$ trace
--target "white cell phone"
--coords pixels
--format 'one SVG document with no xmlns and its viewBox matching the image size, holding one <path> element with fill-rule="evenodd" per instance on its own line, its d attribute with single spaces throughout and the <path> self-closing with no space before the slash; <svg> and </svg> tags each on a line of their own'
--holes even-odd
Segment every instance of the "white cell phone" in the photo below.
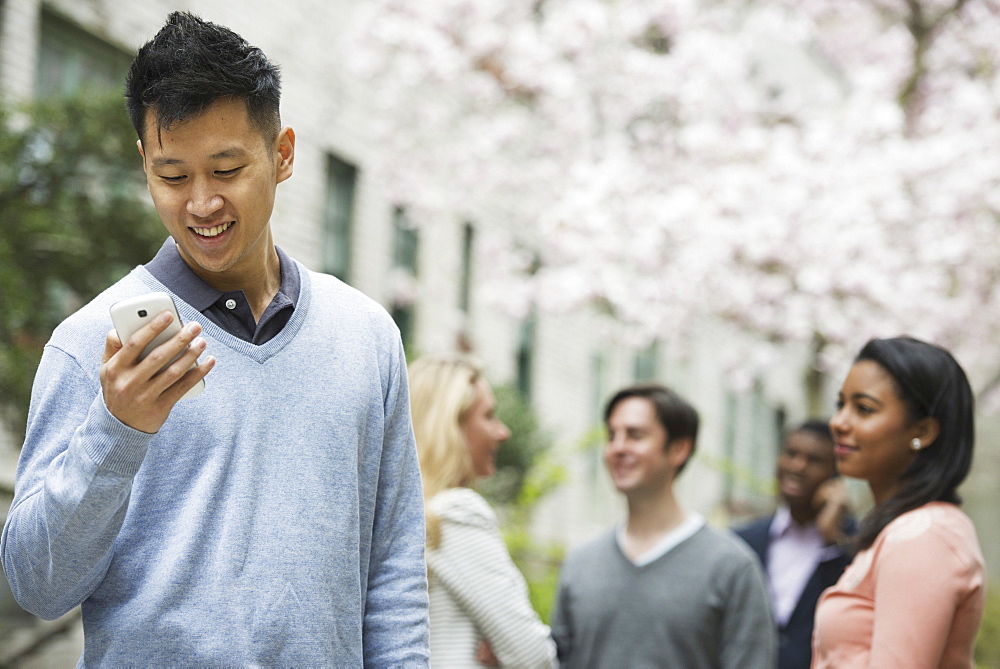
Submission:
<svg viewBox="0 0 1000 669">
<path fill-rule="evenodd" d="M 123 344 L 137 331 L 162 312 L 167 311 L 172 313 L 173 319 L 165 330 L 155 337 L 140 354 L 139 360 L 145 358 L 151 351 L 171 338 L 181 330 L 182 324 L 174 302 L 167 292 L 154 292 L 116 302 L 110 309 L 111 318 L 120 340 Z M 195 397 L 204 390 L 205 384 L 203 378 L 182 397 L 185 398 Z M 187 351 L 183 350 L 165 364 L 164 368 L 171 364 Z M 191 368 L 198 366 L 196 361 Z"/>
</svg>

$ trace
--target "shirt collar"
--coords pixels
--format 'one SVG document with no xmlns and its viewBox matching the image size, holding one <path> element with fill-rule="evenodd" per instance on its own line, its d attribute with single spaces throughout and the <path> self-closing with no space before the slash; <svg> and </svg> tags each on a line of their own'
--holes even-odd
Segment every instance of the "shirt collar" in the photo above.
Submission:
<svg viewBox="0 0 1000 669">
<path fill-rule="evenodd" d="M 658 541 L 657 544 L 633 561 L 634 566 L 641 567 L 651 563 L 691 537 L 706 524 L 704 517 L 697 513 L 691 512 L 680 525 L 672 530 Z M 625 555 L 626 535 L 626 523 L 620 523 L 616 529 L 616 540 L 623 555 Z"/>
<path fill-rule="evenodd" d="M 769 535 L 772 542 L 776 541 L 789 534 L 793 527 L 794 521 L 791 516 L 789 508 L 785 505 L 780 505 L 776 510 L 769 529 Z M 814 523 L 801 530 L 813 536 L 822 548 L 819 560 L 824 561 L 838 557 L 844 553 L 838 545 L 823 545 L 822 536 Z"/>
<path fill-rule="evenodd" d="M 182 258 L 172 237 L 168 237 L 154 257 L 144 266 L 150 273 L 173 293 L 202 313 L 214 304 L 224 293 L 215 289 L 199 277 Z M 280 265 L 281 283 L 276 300 L 283 296 L 294 307 L 298 299 L 300 286 L 300 278 L 293 262 L 279 247 L 275 246 Z"/>
<path fill-rule="evenodd" d="M 787 532 L 793 521 L 790 513 L 790 509 L 785 505 L 779 505 L 775 512 L 774 516 L 769 528 L 769 534 L 772 539 L 778 538 Z"/>
</svg>

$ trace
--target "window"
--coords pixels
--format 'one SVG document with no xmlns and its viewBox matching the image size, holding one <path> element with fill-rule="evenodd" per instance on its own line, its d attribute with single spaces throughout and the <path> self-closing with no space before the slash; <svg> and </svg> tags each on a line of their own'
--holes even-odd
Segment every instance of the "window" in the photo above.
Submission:
<svg viewBox="0 0 1000 669">
<path fill-rule="evenodd" d="M 406 270 L 416 277 L 417 271 L 418 234 L 414 225 L 409 219 L 404 208 L 396 207 L 393 218 L 393 267 Z"/>
<path fill-rule="evenodd" d="M 460 277 L 459 307 L 463 313 L 468 314 L 471 307 L 471 282 L 472 268 L 475 234 L 475 230 L 471 223 L 464 223 L 462 233 L 462 239 Z"/>
<path fill-rule="evenodd" d="M 633 377 L 636 382 L 651 382 L 657 379 L 659 374 L 659 346 L 658 342 L 654 342 L 645 349 L 636 353 L 633 360 Z"/>
<path fill-rule="evenodd" d="M 416 286 L 419 233 L 403 207 L 396 207 L 393 216 L 393 238 L 392 242 L 393 268 L 392 304 L 390 312 L 400 330 L 404 344 L 408 344 L 412 338 L 414 326 L 414 304 L 416 296 Z"/>
<path fill-rule="evenodd" d="M 608 399 L 608 363 L 606 354 L 603 350 L 599 350 L 591 355 L 591 378 L 592 384 L 591 407 L 592 421 L 596 424 L 603 423 L 605 403 Z"/>
<path fill-rule="evenodd" d="M 726 397 L 725 420 L 724 457 L 722 463 L 724 500 L 730 508 L 740 507 L 747 504 L 759 505 L 769 500 L 771 495 L 771 485 L 782 427 L 785 419 L 783 411 L 770 405 L 767 401 L 761 385 L 757 384 L 748 390 L 740 393 L 729 392 Z"/>
<path fill-rule="evenodd" d="M 516 356 L 516 382 L 517 388 L 523 398 L 530 402 L 532 395 L 534 358 L 536 339 L 537 317 L 533 311 L 521 324 L 519 332 Z"/>
<path fill-rule="evenodd" d="M 586 459 L 588 480 L 595 482 L 604 470 L 603 461 L 603 449 L 606 439 L 606 431 L 604 425 L 604 414 L 605 404 L 609 399 L 609 385 L 608 358 L 604 350 L 597 350 L 591 355 L 590 364 L 591 395 L 590 402 L 591 428 L 585 438 L 585 443 L 590 456 Z"/>
<path fill-rule="evenodd" d="M 86 89 L 121 89 L 133 55 L 94 36 L 49 11 L 43 10 L 41 20 L 40 48 L 36 76 L 36 94 L 40 97 L 68 96 Z"/>
<path fill-rule="evenodd" d="M 327 175 L 326 198 L 323 216 L 322 241 L 322 267 L 324 272 L 331 274 L 346 282 L 350 281 L 354 198 L 357 180 L 357 168 L 333 155 L 327 155 Z"/>
</svg>

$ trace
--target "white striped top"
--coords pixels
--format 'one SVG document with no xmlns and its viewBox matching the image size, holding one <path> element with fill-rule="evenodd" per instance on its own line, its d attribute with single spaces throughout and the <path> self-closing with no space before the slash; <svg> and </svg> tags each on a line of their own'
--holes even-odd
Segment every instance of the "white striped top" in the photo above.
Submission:
<svg viewBox="0 0 1000 669">
<path fill-rule="evenodd" d="M 441 541 L 437 548 L 426 553 L 430 577 L 430 632 L 431 666 L 441 668 L 477 667 L 476 650 L 483 638 L 488 641 L 501 666 L 524 668 L 556 666 L 556 650 L 549 631 L 530 605 L 526 583 L 511 559 L 501 536 L 495 514 L 484 498 L 470 488 L 452 488 L 438 494 L 429 503 L 429 509 L 441 520 Z"/>
</svg>

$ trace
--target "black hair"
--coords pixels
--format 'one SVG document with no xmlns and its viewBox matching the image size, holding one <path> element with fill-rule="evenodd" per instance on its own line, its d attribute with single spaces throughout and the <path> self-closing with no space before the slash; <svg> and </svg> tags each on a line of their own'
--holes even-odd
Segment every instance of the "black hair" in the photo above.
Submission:
<svg viewBox="0 0 1000 669">
<path fill-rule="evenodd" d="M 808 419 L 799 425 L 789 430 L 785 434 L 785 438 L 795 433 L 804 432 L 810 433 L 823 439 L 833 444 L 833 437 L 830 429 L 828 420 L 814 419 Z"/>
<path fill-rule="evenodd" d="M 172 124 L 198 116 L 216 101 L 223 99 L 239 99 L 245 102 L 250 122 L 268 142 L 276 138 L 280 129 L 280 75 L 277 67 L 270 62 L 262 51 L 229 29 L 203 20 L 187 12 L 172 12 L 159 32 L 139 50 L 126 76 L 125 85 L 126 106 L 132 123 L 141 141 L 145 141 L 146 109 L 154 111 L 158 131 L 170 128 Z"/>
<path fill-rule="evenodd" d="M 933 501 L 942 501 L 958 505 L 962 502 L 956 490 L 966 477 L 971 467 L 974 447 L 974 396 L 964 371 L 952 355 L 943 348 L 909 337 L 873 339 L 864 346 L 854 361 L 874 361 L 890 375 L 896 394 L 906 407 L 908 419 L 913 422 L 930 417 L 939 423 L 939 432 L 935 440 L 917 452 L 913 461 L 900 477 L 901 486 L 896 494 L 873 509 L 863 522 L 855 541 L 858 550 L 870 547 L 881 530 L 899 515 Z"/>
<path fill-rule="evenodd" d="M 615 407 L 624 400 L 635 397 L 646 399 L 652 403 L 658 420 L 667 433 L 667 445 L 679 439 L 690 438 L 692 445 L 688 459 L 678 467 L 678 474 L 682 471 L 694 453 L 699 423 L 699 417 L 694 407 L 672 390 L 658 384 L 637 384 L 619 390 L 607 403 L 604 416 L 606 425 Z"/>
</svg>

